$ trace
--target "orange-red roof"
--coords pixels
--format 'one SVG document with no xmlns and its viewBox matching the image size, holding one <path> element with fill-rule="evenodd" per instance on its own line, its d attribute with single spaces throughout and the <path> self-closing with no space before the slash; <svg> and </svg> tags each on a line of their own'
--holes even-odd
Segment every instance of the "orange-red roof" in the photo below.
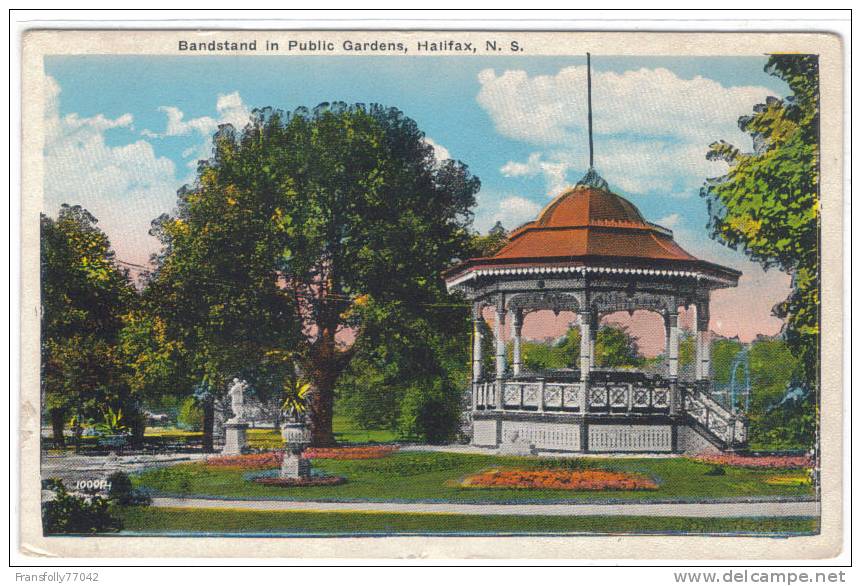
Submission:
<svg viewBox="0 0 861 586">
<path fill-rule="evenodd" d="M 579 185 L 563 193 L 546 206 L 535 220 L 519 227 L 509 235 L 509 242 L 492 257 L 471 259 L 447 272 L 450 277 L 462 274 L 472 268 L 554 266 L 587 266 L 599 261 L 602 266 L 706 271 L 733 281 L 741 274 L 737 271 L 702 261 L 690 254 L 675 242 L 671 231 L 646 221 L 636 207 L 626 199 L 607 190 L 586 185 Z"/>
</svg>

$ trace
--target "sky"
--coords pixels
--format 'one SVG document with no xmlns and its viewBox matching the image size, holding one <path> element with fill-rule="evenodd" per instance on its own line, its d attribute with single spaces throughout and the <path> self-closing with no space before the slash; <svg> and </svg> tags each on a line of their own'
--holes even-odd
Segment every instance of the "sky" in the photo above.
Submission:
<svg viewBox="0 0 861 586">
<path fill-rule="evenodd" d="M 177 188 L 193 181 L 198 159 L 209 156 L 212 132 L 223 122 L 242 127 L 253 108 L 270 106 L 287 110 L 326 102 L 379 103 L 397 107 L 417 122 L 440 159 L 453 158 L 464 162 L 482 181 L 473 227 L 484 232 L 499 220 L 509 229 L 534 218 L 557 193 L 578 181 L 588 166 L 585 57 L 501 57 L 283 56 L 217 57 L 57 56 L 44 59 L 47 74 L 44 212 L 55 216 L 61 203 L 81 204 L 98 218 L 121 260 L 144 265 L 159 243 L 147 234 L 151 220 L 175 207 Z M 775 335 L 783 325 L 770 311 L 789 292 L 789 277 L 774 269 L 767 271 L 707 237 L 707 204 L 698 194 L 705 178 L 723 175 L 725 164 L 704 159 L 709 143 L 723 139 L 748 151 L 751 140 L 738 129 L 737 120 L 770 95 L 784 97 L 789 90 L 783 82 L 762 72 L 767 57 L 633 57 L 592 56 L 595 166 L 614 191 L 636 204 L 647 219 L 671 229 L 681 246 L 696 256 L 743 271 L 738 287 L 713 293 L 711 330 L 747 341 L 759 334 Z M 525 320 L 524 335 L 535 338 L 556 335 L 567 327 L 566 318 L 540 314 Z M 638 314 L 621 320 L 642 336 L 647 353 L 654 353 L 655 324 Z"/>
</svg>

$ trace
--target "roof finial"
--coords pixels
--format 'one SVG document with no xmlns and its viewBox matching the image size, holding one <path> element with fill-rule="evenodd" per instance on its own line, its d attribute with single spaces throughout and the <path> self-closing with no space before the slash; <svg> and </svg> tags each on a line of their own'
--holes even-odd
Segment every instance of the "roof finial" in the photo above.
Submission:
<svg viewBox="0 0 861 586">
<path fill-rule="evenodd" d="M 592 114 L 592 98 L 591 75 L 591 55 L 587 51 L 587 102 L 588 124 L 589 160 L 589 167 L 587 172 L 581 180 L 577 183 L 575 187 L 579 187 L 584 186 L 609 191 L 609 185 L 594 169 L 593 123 Z"/>
</svg>

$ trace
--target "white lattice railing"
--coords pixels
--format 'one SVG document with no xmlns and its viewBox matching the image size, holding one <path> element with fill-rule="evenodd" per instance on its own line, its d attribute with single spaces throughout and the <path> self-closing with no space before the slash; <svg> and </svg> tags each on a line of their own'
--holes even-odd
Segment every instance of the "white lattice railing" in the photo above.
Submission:
<svg viewBox="0 0 861 586">
<path fill-rule="evenodd" d="M 508 411 L 561 411 L 599 413 L 649 413 L 653 412 L 666 413 L 669 409 L 671 395 L 669 386 L 658 385 L 654 387 L 633 383 L 592 383 L 587 385 L 581 382 L 553 382 L 532 380 L 526 381 L 482 382 L 473 384 L 473 409 L 502 409 Z M 501 389 L 501 403 L 498 395 Z"/>
<path fill-rule="evenodd" d="M 695 388 L 685 388 L 684 393 L 684 409 L 688 416 L 695 420 L 728 446 L 736 445 L 745 443 L 747 438 L 747 427 L 743 417 L 731 411 L 701 391 Z"/>
</svg>

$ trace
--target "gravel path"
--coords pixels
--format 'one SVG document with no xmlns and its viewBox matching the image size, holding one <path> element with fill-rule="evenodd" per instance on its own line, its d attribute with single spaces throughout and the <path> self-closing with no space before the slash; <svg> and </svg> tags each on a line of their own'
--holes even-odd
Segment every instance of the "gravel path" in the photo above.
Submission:
<svg viewBox="0 0 861 586">
<path fill-rule="evenodd" d="M 380 503 L 244 500 L 157 497 L 153 499 L 152 506 L 161 507 L 271 511 L 358 512 L 423 513 L 480 515 L 537 515 L 560 516 L 625 516 L 721 518 L 736 517 L 811 517 L 819 515 L 819 503 L 814 501 L 769 502 L 747 503 L 685 503 L 565 504 L 473 504 L 451 503 Z"/>
</svg>

